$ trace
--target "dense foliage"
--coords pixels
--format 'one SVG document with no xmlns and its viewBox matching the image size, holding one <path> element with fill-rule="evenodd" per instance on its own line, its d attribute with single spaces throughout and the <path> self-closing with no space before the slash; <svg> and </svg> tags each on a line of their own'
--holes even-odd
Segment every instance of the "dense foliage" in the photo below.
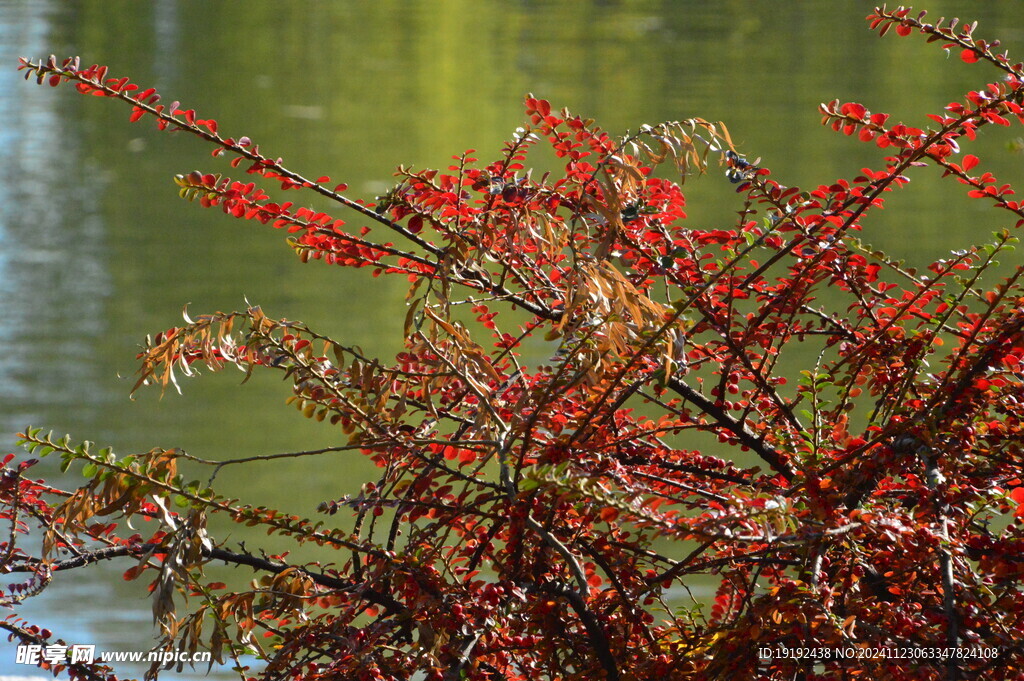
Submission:
<svg viewBox="0 0 1024 681">
<path fill-rule="evenodd" d="M 878 167 L 807 190 L 786 186 L 735 148 L 724 125 L 696 118 L 646 127 L 617 140 L 591 121 L 528 95 L 526 123 L 490 163 L 463 152 L 445 171 L 399 168 L 395 187 L 371 203 L 349 198 L 346 185 L 300 176 L 246 137 L 222 137 L 215 121 L 77 59 L 21 61 L 27 77 L 130 104 L 131 118 L 199 136 L 250 180 L 196 171 L 175 177 L 183 198 L 285 231 L 299 258 L 408 278 L 404 350 L 390 362 L 321 335 L 303 323 L 269 318 L 258 308 L 197 316 L 146 340 L 137 385 L 171 386 L 200 367 L 280 371 L 291 382 L 296 409 L 337 429 L 338 446 L 280 456 L 328 457 L 346 449 L 364 453 L 381 471 L 356 494 L 321 500 L 317 509 L 272 509 L 220 495 L 211 486 L 221 468 L 273 457 L 207 461 L 173 448 L 125 456 L 29 428 L 21 438 L 34 455 L 57 454 L 86 478 L 79 489 L 62 490 L 30 477 L 35 460 L 7 457 L 0 493 L 10 530 L 1 552 L 6 571 L 29 574 L 3 597 L 11 606 L 44 590 L 54 571 L 79 569 L 101 560 L 128 561 L 126 578 L 149 581 L 162 650 L 211 650 L 217 662 L 234 662 L 241 677 L 323 679 L 851 679 L 1024 679 L 1022 419 L 1024 415 L 1024 268 L 997 269 L 1024 220 L 1024 203 L 964 150 L 980 128 L 1024 123 L 1024 70 L 968 26 L 881 7 L 868 18 L 879 33 L 916 34 L 1001 76 L 913 127 L 851 102 L 822 104 L 823 124 L 883 151 Z M 988 242 L 914 271 L 859 240 L 888 191 L 902 190 L 919 166 L 934 166 L 973 197 L 1007 213 L 1007 228 Z M 738 216 L 734 223 L 709 229 L 687 223 L 681 183 L 718 167 L 737 188 Z M 319 548 L 319 560 L 304 564 L 219 540 L 207 527 L 216 515 Z M 362 227 L 290 201 L 272 200 L 271 190 L 317 194 L 356 212 Z M 204 574 L 212 563 L 247 565 L 260 574 L 247 589 L 229 589 Z M 11 614 L 0 626 L 25 643 L 55 642 L 56 637 Z M 706 609 L 685 596 L 694 575 L 713 575 L 720 586 Z M 535 178 L 525 161 L 547 142 L 564 170 Z M 77 678 L 108 678 L 110 668 L 71 662 L 56 665 Z M 210 482 L 187 481 L 182 466 L 210 466 Z M 240 658 L 255 653 L 265 664 L 251 671 Z"/>
</svg>

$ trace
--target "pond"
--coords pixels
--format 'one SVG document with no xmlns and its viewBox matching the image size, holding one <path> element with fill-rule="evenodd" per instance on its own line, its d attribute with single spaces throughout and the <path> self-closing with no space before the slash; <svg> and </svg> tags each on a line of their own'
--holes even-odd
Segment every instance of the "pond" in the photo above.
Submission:
<svg viewBox="0 0 1024 681">
<path fill-rule="evenodd" d="M 396 164 L 444 168 L 451 156 L 471 147 L 486 159 L 523 120 L 522 97 L 527 91 L 594 118 L 613 133 L 691 115 L 725 122 L 741 152 L 766 164 L 787 185 L 815 184 L 881 165 L 878 150 L 822 128 L 816 105 L 837 97 L 903 118 L 936 111 L 994 75 L 916 39 L 877 38 L 862 21 L 870 6 L 862 2 L 776 3 L 669 1 L 517 2 L 421 1 L 250 3 L 0 0 L 0 204 L 0 430 L 5 451 L 14 451 L 14 433 L 31 424 L 128 452 L 175 446 L 211 459 L 307 449 L 335 444 L 340 434 L 285 407 L 288 387 L 268 375 L 239 386 L 241 374 L 206 375 L 183 385 L 184 395 L 145 392 L 130 402 L 135 353 L 145 336 L 178 324 L 183 306 L 194 312 L 241 309 L 251 300 L 272 316 L 304 320 L 323 332 L 387 358 L 401 346 L 405 283 L 296 260 L 278 233 L 178 199 L 172 175 L 198 168 L 215 173 L 230 170 L 195 140 L 155 133 L 150 124 L 128 125 L 127 110 L 109 102 L 22 82 L 15 70 L 18 56 L 74 55 L 101 64 L 219 121 L 222 134 L 252 137 L 266 154 L 309 176 L 328 174 L 368 201 L 388 188 Z M 152 644 L 151 617 L 143 583 L 121 581 L 122 563 L 61 575 L 21 612 L 71 641 L 94 643 L 101 650 L 147 650 Z M 919 264 L 971 244 L 1006 224 L 948 183 L 925 173 L 868 226 L 863 239 Z M 319 501 L 352 491 L 370 472 L 365 462 L 348 454 L 332 460 L 278 462 L 222 480 L 222 491 L 307 516 Z M 980 21 L 979 36 L 999 37 L 1017 60 L 1024 54 L 1024 19 L 1014 4 L 934 2 L 927 8 L 936 16 L 968 15 Z M 688 212 L 695 225 L 727 224 L 737 207 L 728 181 L 716 174 L 688 184 Z M 1000 141 L 982 139 L 977 151 L 997 176 L 1013 177 L 1022 161 Z M 34 670 L 14 663 L 14 645 L 0 643 L 0 674 L 30 674 Z M 244 529 L 232 528 L 233 540 L 246 540 Z"/>
</svg>

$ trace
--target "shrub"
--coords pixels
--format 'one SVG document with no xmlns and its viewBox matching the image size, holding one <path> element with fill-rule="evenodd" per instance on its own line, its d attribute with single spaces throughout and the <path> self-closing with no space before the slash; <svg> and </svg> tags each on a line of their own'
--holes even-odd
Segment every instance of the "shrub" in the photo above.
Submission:
<svg viewBox="0 0 1024 681">
<path fill-rule="evenodd" d="M 918 166 L 934 166 L 975 199 L 1007 212 L 1014 229 L 1024 224 L 1024 206 L 965 147 L 984 126 L 1024 122 L 1024 69 L 967 26 L 880 7 L 868 19 L 879 33 L 920 34 L 968 62 L 995 68 L 1002 76 L 913 128 L 854 102 L 822 104 L 823 124 L 884 151 L 879 167 L 807 190 L 786 186 L 734 146 L 724 125 L 696 118 L 646 127 L 616 140 L 593 122 L 531 95 L 525 100 L 528 119 L 491 163 L 464 152 L 444 171 L 399 167 L 396 186 L 370 204 L 350 197 L 345 185 L 299 175 L 246 137 L 223 137 L 215 121 L 77 59 L 21 60 L 26 77 L 131 105 L 131 119 L 193 134 L 251 180 L 195 171 L 175 176 L 182 198 L 284 231 L 298 258 L 407 278 L 405 349 L 388 362 L 294 322 L 271 319 L 258 308 L 197 316 L 146 341 L 136 386 L 173 386 L 200 367 L 283 372 L 298 410 L 343 432 L 345 444 L 290 456 L 362 451 L 381 471 L 356 494 L 321 501 L 316 519 L 229 498 L 179 473 L 179 463 L 219 469 L 273 456 L 210 462 L 171 448 L 124 456 L 29 428 L 21 436 L 27 450 L 79 468 L 86 483 L 66 492 L 28 476 L 36 460 L 7 459 L 0 495 L 11 530 L 3 551 L 5 568 L 28 576 L 5 597 L 12 605 L 43 590 L 52 573 L 107 560 L 128 561 L 126 579 L 148 579 L 163 652 L 202 651 L 252 677 L 240 656 L 256 654 L 265 678 L 424 679 L 839 679 L 1024 678 L 1021 545 L 1024 316 L 1021 266 L 1002 276 L 996 262 L 1016 241 L 1009 230 L 918 272 L 864 245 L 857 237 L 889 191 L 904 189 Z M 720 167 L 736 187 L 740 206 L 735 223 L 707 230 L 687 224 L 682 181 Z M 207 526 L 215 517 L 262 528 L 317 551 L 318 561 L 299 562 L 218 540 Z M 353 229 L 331 214 L 271 197 L 268 187 L 326 197 L 355 213 L 364 226 Z M 720 586 L 708 607 L 688 608 L 678 594 L 695 575 L 713 575 Z M 212 563 L 250 566 L 259 574 L 247 588 L 228 589 L 205 573 Z M 54 644 L 54 636 L 12 615 L 0 625 L 25 644 Z M 536 178 L 525 163 L 546 142 L 564 168 Z M 56 663 L 74 677 L 100 678 L 112 672 L 98 664 Z M 134 518 L 155 520 L 145 534 L 127 524 Z"/>
</svg>

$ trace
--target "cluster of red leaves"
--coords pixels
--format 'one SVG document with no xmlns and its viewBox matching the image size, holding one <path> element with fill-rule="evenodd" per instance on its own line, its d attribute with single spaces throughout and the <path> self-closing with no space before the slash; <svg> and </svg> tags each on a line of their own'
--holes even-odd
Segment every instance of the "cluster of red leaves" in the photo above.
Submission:
<svg viewBox="0 0 1024 681">
<path fill-rule="evenodd" d="M 1022 225 L 1024 209 L 1011 190 L 959 149 L 984 126 L 1024 123 L 1024 70 L 965 28 L 881 8 L 869 17 L 873 28 L 906 36 L 916 32 L 1002 72 L 1003 77 L 929 117 L 933 127 L 911 127 L 856 103 L 822 104 L 823 123 L 888 152 L 880 167 L 806 191 L 778 183 L 767 169 L 736 151 L 724 126 L 699 119 L 645 127 L 621 140 L 540 98 L 526 97 L 528 121 L 490 164 L 461 153 L 445 171 L 398 168 L 396 186 L 371 204 L 348 198 L 324 176 L 313 182 L 260 153 L 249 138 L 221 138 L 216 124 L 94 66 L 83 70 L 76 60 L 21 63 L 29 77 L 130 103 L 132 119 L 190 132 L 247 167 L 250 182 L 195 171 L 175 177 L 184 198 L 284 230 L 299 257 L 408 277 L 406 347 L 390 365 L 296 323 L 269 319 L 259 308 L 193 319 L 146 342 L 139 382 L 167 385 L 196 365 L 281 370 L 292 383 L 294 404 L 305 416 L 335 423 L 348 437 L 348 445 L 293 456 L 361 449 L 381 470 L 358 494 L 322 501 L 318 522 L 225 498 L 176 474 L 177 449 L 118 459 L 26 430 L 25 444 L 84 464 L 88 485 L 65 497 L 9 468 L 1 493 L 12 528 L 4 564 L 38 576 L 103 558 L 134 556 L 128 578 L 150 573 L 165 647 L 211 648 L 217 661 L 254 650 L 267 662 L 263 677 L 382 679 L 716 679 L 735 678 L 1024 679 L 1023 564 L 1024 268 L 993 282 L 994 260 L 1017 240 L 1006 229 L 988 243 L 933 263 L 923 276 L 859 242 L 864 219 L 919 166 L 934 165 Z M 205 528 L 213 512 L 336 551 L 315 564 L 296 565 L 218 544 Z M 736 224 L 709 229 L 687 224 L 682 181 L 718 162 L 742 201 Z M 401 241 L 398 245 L 319 210 L 271 201 L 261 179 L 333 199 Z M 760 646 L 829 650 L 888 647 L 904 654 L 824 660 L 758 657 Z M 252 566 L 262 573 L 249 590 L 227 592 L 202 576 L 209 560 Z M 714 575 L 721 583 L 706 614 L 685 608 L 679 593 L 697 575 Z M 556 177 L 526 172 L 527 155 L 546 141 L 565 169 Z M 119 534 L 110 513 L 158 519 L 160 528 L 148 536 Z M 44 555 L 37 558 L 14 546 L 30 515 L 45 534 Z M 683 445 L 691 431 L 710 434 L 720 443 L 699 451 Z M 782 369 L 810 358 L 815 366 L 788 377 Z M 174 590 L 189 594 L 194 607 L 175 609 Z M 164 500 L 173 496 L 189 510 L 172 513 Z M 207 463 L 216 468 L 257 459 Z M 275 640 L 264 649 L 255 632 Z M 473 338 L 491 334 L 490 349 Z"/>
</svg>

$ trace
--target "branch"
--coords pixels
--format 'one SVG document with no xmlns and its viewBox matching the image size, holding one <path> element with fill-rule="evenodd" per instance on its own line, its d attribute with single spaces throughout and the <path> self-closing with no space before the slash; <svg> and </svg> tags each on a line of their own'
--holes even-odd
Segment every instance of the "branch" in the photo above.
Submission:
<svg viewBox="0 0 1024 681">
<path fill-rule="evenodd" d="M 591 612 L 582 596 L 564 585 L 555 583 L 548 583 L 541 585 L 543 589 L 565 598 L 579 617 L 591 640 L 592 647 L 606 673 L 606 681 L 619 681 L 620 677 L 615 658 L 611 654 L 609 640 L 593 613 Z"/>
<path fill-rule="evenodd" d="M 684 399 L 692 403 L 704 413 L 710 416 L 722 427 L 735 435 L 740 444 L 747 447 L 787 480 L 791 482 L 795 476 L 795 472 L 789 464 L 784 461 L 781 454 L 762 439 L 750 432 L 743 423 L 730 416 L 726 410 L 718 406 L 711 400 L 677 378 L 671 376 L 667 383 L 670 388 Z"/>
<path fill-rule="evenodd" d="M 237 553 L 215 547 L 211 549 L 204 549 L 202 555 L 207 558 L 234 565 L 245 565 L 256 570 L 278 574 L 289 569 L 299 569 L 317 585 L 330 589 L 354 592 L 369 601 L 396 613 L 406 612 L 407 608 L 392 597 L 375 590 L 361 588 L 361 584 L 320 573 L 312 572 L 307 569 L 282 562 L 275 562 L 246 553 Z M 163 545 L 154 543 L 143 543 L 106 547 L 95 551 L 52 563 L 49 568 L 54 572 L 79 568 L 102 561 L 128 556 L 137 557 L 154 550 L 158 551 Z M 10 565 L 7 572 L 35 572 L 36 568 L 26 563 Z"/>
</svg>

